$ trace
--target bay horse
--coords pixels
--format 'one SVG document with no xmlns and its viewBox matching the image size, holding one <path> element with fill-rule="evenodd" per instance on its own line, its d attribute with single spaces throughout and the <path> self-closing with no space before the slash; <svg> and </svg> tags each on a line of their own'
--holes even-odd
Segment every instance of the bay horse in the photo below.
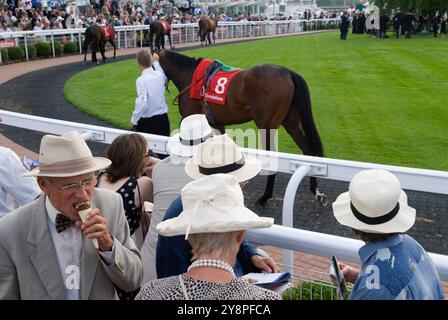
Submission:
<svg viewBox="0 0 448 320">
<path fill-rule="evenodd" d="M 86 28 L 85 34 L 84 57 L 84 62 L 86 62 L 86 58 L 87 52 L 90 45 L 92 52 L 92 62 L 98 63 L 96 53 L 97 51 L 101 51 L 100 52 L 104 63 L 107 59 L 105 55 L 105 46 L 108 41 L 114 48 L 114 54 L 113 58 L 117 57 L 116 56 L 115 31 L 113 21 L 111 21 L 106 28 L 97 24 L 93 24 Z"/>
<path fill-rule="evenodd" d="M 225 104 L 220 106 L 210 102 L 208 107 L 199 99 L 190 98 L 188 90 L 192 85 L 192 80 L 195 70 L 202 58 L 189 57 L 173 51 L 164 50 L 159 53 L 159 61 L 168 79 L 172 81 L 179 91 L 178 100 L 182 119 L 193 114 L 206 114 L 211 125 L 223 133 L 225 125 L 239 124 L 254 120 L 258 129 L 262 129 L 265 134 L 261 134 L 262 144 L 265 150 L 275 150 L 274 135 L 281 124 L 305 155 L 324 157 L 324 152 L 320 137 L 313 119 L 309 89 L 304 79 L 297 73 L 287 68 L 277 65 L 268 64 L 258 65 L 246 70 L 239 71 L 231 80 L 228 86 Z M 257 202 L 261 205 L 265 205 L 267 201 L 272 195 L 275 178 L 275 174 L 270 174 L 268 178 L 264 194 Z M 310 176 L 310 189 L 321 205 L 327 205 L 327 197 L 317 189 L 317 178 Z"/>
<path fill-rule="evenodd" d="M 199 29 L 198 34 L 200 39 L 201 45 L 201 46 L 206 45 L 207 45 L 207 41 L 205 40 L 208 40 L 208 44 L 212 45 L 211 44 L 210 34 L 212 34 L 213 40 L 213 45 L 214 43 L 215 45 L 216 41 L 215 35 L 218 22 L 218 18 L 211 17 L 209 18 L 205 17 L 201 17 L 198 23 Z"/>
<path fill-rule="evenodd" d="M 165 39 L 165 35 L 167 35 L 171 50 L 175 48 L 172 44 L 171 33 L 171 27 L 172 17 L 169 16 L 165 19 L 161 20 L 157 20 L 150 24 L 150 32 L 149 37 L 150 37 L 149 41 L 151 49 L 154 50 L 154 46 L 157 51 L 164 49 Z"/>
</svg>

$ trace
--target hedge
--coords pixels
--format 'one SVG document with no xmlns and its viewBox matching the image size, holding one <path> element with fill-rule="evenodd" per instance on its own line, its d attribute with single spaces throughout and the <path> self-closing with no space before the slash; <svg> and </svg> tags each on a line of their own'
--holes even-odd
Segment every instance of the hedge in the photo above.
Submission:
<svg viewBox="0 0 448 320">
<path fill-rule="evenodd" d="M 63 49 L 65 54 L 70 54 L 77 53 L 78 51 L 78 47 L 76 43 L 72 42 L 68 42 L 64 45 Z"/>
<path fill-rule="evenodd" d="M 303 279 L 298 287 L 291 288 L 286 291 L 282 294 L 282 299 L 285 300 L 337 300 L 337 295 L 336 288 L 332 284 L 322 281 L 317 280 L 315 281 L 303 281 Z M 347 292 L 344 296 L 344 300 L 347 300 L 351 291 L 351 287 L 349 287 Z"/>
<path fill-rule="evenodd" d="M 52 49 L 50 43 L 46 42 L 39 42 L 35 44 L 35 45 L 37 52 L 37 56 L 40 57 L 49 57 L 52 53 Z"/>
<path fill-rule="evenodd" d="M 8 48 L 8 53 L 9 59 L 14 60 L 21 60 L 25 57 L 25 53 L 23 49 L 24 48 L 18 47 L 10 47 L 12 48 Z"/>
<path fill-rule="evenodd" d="M 0 49 L 1 59 L 2 57 L 2 63 L 5 64 L 6 64 L 9 58 L 8 54 L 8 50 L 3 48 L 4 49 Z"/>
<path fill-rule="evenodd" d="M 33 45 L 28 45 L 28 53 L 29 59 L 31 59 L 35 57 L 37 53 L 37 50 L 35 46 Z"/>
<path fill-rule="evenodd" d="M 55 41 L 54 46 L 55 50 L 55 54 L 56 56 L 60 56 L 61 55 L 63 51 L 63 47 L 61 43 L 57 41 Z"/>
</svg>

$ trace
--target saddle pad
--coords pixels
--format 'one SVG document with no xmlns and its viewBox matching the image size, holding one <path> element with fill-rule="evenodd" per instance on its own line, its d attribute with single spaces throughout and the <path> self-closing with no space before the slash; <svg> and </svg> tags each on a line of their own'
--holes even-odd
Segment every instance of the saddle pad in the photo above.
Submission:
<svg viewBox="0 0 448 320">
<path fill-rule="evenodd" d="M 164 30 L 169 31 L 171 30 L 171 26 L 168 22 L 164 21 L 160 21 L 164 29 Z"/>
<path fill-rule="evenodd" d="M 212 79 L 208 82 L 210 83 L 204 93 L 203 88 L 207 80 L 204 76 L 206 73 L 207 67 L 211 65 L 214 61 L 207 59 L 202 59 L 195 71 L 192 80 L 193 85 L 190 89 L 190 98 L 197 99 L 203 99 L 208 102 L 224 105 L 226 101 L 226 95 L 229 84 L 234 75 L 240 71 L 239 69 L 235 69 L 232 71 L 226 71 L 220 70 L 214 74 Z"/>
<path fill-rule="evenodd" d="M 110 36 L 109 29 L 108 30 L 107 26 L 102 25 L 101 27 L 104 32 L 106 37 L 109 37 Z"/>
</svg>

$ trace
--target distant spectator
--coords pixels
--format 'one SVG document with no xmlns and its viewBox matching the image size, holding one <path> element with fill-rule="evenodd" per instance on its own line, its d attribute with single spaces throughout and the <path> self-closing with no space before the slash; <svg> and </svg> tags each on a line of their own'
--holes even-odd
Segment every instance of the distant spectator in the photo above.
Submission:
<svg viewBox="0 0 448 320">
<path fill-rule="evenodd" d="M 400 37 L 401 29 L 402 19 L 402 15 L 400 11 L 398 10 L 394 15 L 392 20 L 393 24 L 393 28 L 396 39 Z"/>
<path fill-rule="evenodd" d="M 343 12 L 341 16 L 340 34 L 340 39 L 345 41 L 348 33 L 349 26 L 349 22 L 348 18 L 346 14 L 346 12 Z"/>
<path fill-rule="evenodd" d="M 158 233 L 168 236 L 184 236 L 191 244 L 194 262 L 185 273 L 147 283 L 135 299 L 140 300 L 203 300 L 266 300 L 281 299 L 278 294 L 270 290 L 255 286 L 237 278 L 232 267 L 235 263 L 237 254 L 244 235 L 244 230 L 270 227 L 273 223 L 273 218 L 260 217 L 244 206 L 244 197 L 238 181 L 234 176 L 223 174 L 217 174 L 204 177 L 188 184 L 182 189 L 182 199 L 185 209 L 178 217 L 164 221 L 157 226 Z"/>
<path fill-rule="evenodd" d="M 437 37 L 438 32 L 439 28 L 439 27 L 441 20 L 439 12 L 436 12 L 435 16 L 433 17 L 432 26 L 434 37 Z"/>
<path fill-rule="evenodd" d="M 380 15 L 379 33 L 379 38 L 386 38 L 387 29 L 387 25 L 389 20 L 388 16 L 384 13 Z"/>
<path fill-rule="evenodd" d="M 340 195 L 333 204 L 334 216 L 338 222 L 353 229 L 355 233 L 366 243 L 359 251 L 362 268 L 361 272 L 340 262 L 341 269 L 346 280 L 355 284 L 349 298 L 355 300 L 367 299 L 378 300 L 389 300 L 393 299 L 412 300 L 444 299 L 444 295 L 439 276 L 431 258 L 417 241 L 405 233 L 415 224 L 415 209 L 408 206 L 406 193 L 401 188 L 398 179 L 388 171 L 376 169 L 361 171 L 350 182 L 349 191 Z"/>
<path fill-rule="evenodd" d="M 0 218 L 14 209 L 20 206 L 22 206 L 34 200 L 40 193 L 40 189 L 35 179 L 31 177 L 23 177 L 22 174 L 27 171 L 21 162 L 17 154 L 8 148 L 0 146 Z"/>
</svg>

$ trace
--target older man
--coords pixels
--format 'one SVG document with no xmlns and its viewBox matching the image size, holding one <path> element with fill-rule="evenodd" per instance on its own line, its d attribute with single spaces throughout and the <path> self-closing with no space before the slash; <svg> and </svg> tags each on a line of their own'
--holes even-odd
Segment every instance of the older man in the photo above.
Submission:
<svg viewBox="0 0 448 320">
<path fill-rule="evenodd" d="M 110 161 L 104 158 L 94 158 L 86 143 L 76 131 L 59 136 L 45 135 L 41 142 L 39 157 L 40 166 L 26 175 L 36 176 L 43 195 L 31 203 L 14 211 L 0 220 L 0 299 L 118 299 L 114 285 L 131 292 L 139 287 L 142 275 L 140 254 L 130 236 L 120 196 L 113 192 L 101 189 L 95 189 L 96 179 L 94 172 L 109 165 Z M 86 217 L 82 220 L 75 207 L 84 202 L 91 208 Z"/>
</svg>

